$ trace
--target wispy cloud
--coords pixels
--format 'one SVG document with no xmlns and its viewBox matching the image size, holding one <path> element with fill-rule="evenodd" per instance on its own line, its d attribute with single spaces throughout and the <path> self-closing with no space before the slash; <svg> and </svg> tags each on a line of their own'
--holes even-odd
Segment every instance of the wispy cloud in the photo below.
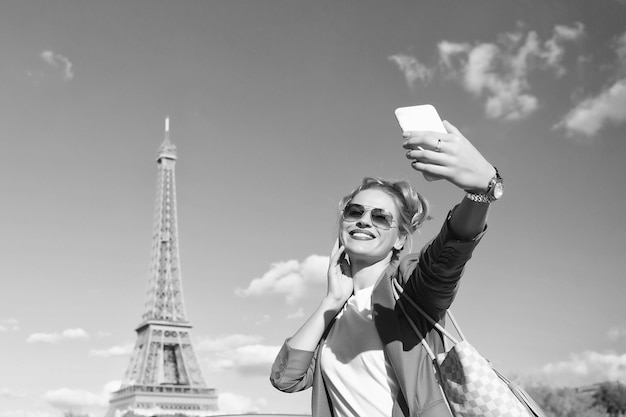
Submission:
<svg viewBox="0 0 626 417">
<path fill-rule="evenodd" d="M 19 324 L 18 320 L 13 318 L 8 318 L 10 319 L 0 319 L 0 332 L 11 331 L 15 331 L 19 330 Z"/>
<path fill-rule="evenodd" d="M 578 105 L 568 112 L 563 119 L 554 126 L 555 129 L 564 129 L 567 136 L 575 138 L 582 136 L 588 138 L 594 136 L 608 124 L 618 125 L 626 122 L 626 32 L 615 40 L 612 46 L 616 56 L 615 75 L 614 80 L 598 93 L 581 101 Z"/>
<path fill-rule="evenodd" d="M 435 75 L 435 68 L 430 68 L 418 61 L 415 57 L 404 54 L 397 54 L 388 57 L 388 59 L 396 64 L 401 72 L 404 74 L 407 84 L 412 90 L 419 80 L 420 82 L 427 83 Z"/>
<path fill-rule="evenodd" d="M 41 53 L 41 58 L 51 67 L 60 71 L 63 79 L 66 81 L 72 80 L 74 77 L 73 66 L 71 61 L 65 56 L 50 50 L 46 50 Z"/>
<path fill-rule="evenodd" d="M 499 35 L 496 42 L 490 43 L 467 44 L 444 41 L 439 44 L 440 63 L 452 78 L 457 77 L 466 90 L 485 101 L 485 113 L 489 118 L 511 120 L 525 118 L 539 108 L 538 98 L 532 92 L 529 76 L 533 71 L 551 71 L 558 77 L 567 72 L 562 63 L 566 42 L 573 42 L 584 35 L 584 26 L 579 22 L 573 26 L 556 26 L 550 39 L 543 41 L 535 31 L 525 32 L 521 29 Z"/>
<path fill-rule="evenodd" d="M 26 341 L 28 343 L 48 343 L 53 344 L 58 343 L 63 340 L 72 339 L 85 339 L 89 338 L 89 334 L 79 327 L 74 329 L 67 329 L 62 332 L 46 333 L 34 333 L 29 336 Z"/>
<path fill-rule="evenodd" d="M 133 350 L 134 345 L 132 343 L 128 343 L 121 346 L 115 346 L 105 349 L 93 349 L 89 351 L 89 356 L 103 357 L 120 356 L 129 355 Z"/>
<path fill-rule="evenodd" d="M 571 354 L 567 360 L 558 362 L 550 363 L 542 367 L 541 371 L 546 378 L 551 382 L 558 385 L 574 386 L 606 381 L 617 381 L 626 382 L 626 354 L 602 353 L 588 351 L 583 353 Z"/>
<path fill-rule="evenodd" d="M 250 335 L 234 334 L 213 339 L 209 338 L 201 339 L 196 345 L 198 352 L 206 353 L 206 356 L 211 372 L 228 371 L 234 371 L 246 375 L 258 375 L 263 376 L 267 375 L 269 369 L 275 357 L 279 350 L 280 346 L 271 346 L 261 344 L 262 338 L 257 335 Z"/>
<path fill-rule="evenodd" d="M 288 303 L 293 304 L 307 294 L 307 288 L 314 286 L 319 286 L 325 282 L 326 272 L 328 265 L 328 256 L 311 255 L 302 262 L 295 260 L 291 260 L 272 264 L 269 271 L 264 274 L 261 278 L 256 278 L 252 280 L 247 288 L 243 289 L 237 288 L 236 293 L 240 297 L 261 296 L 268 294 L 278 294 L 283 295 Z"/>
<path fill-rule="evenodd" d="M 563 61 L 566 44 L 580 39 L 585 32 L 583 23 L 576 23 L 571 26 L 559 25 L 554 27 L 552 36 L 544 42 L 535 31 L 525 31 L 522 26 L 514 31 L 500 34 L 494 42 L 471 43 L 442 40 L 438 45 L 438 64 L 430 67 L 407 55 L 394 55 L 388 58 L 395 62 L 403 73 L 410 86 L 414 87 L 416 83 L 428 81 L 437 72 L 448 78 L 458 81 L 471 94 L 484 101 L 485 112 L 488 117 L 494 119 L 513 120 L 525 118 L 539 108 L 539 101 L 532 91 L 529 76 L 533 71 L 549 71 L 559 77 L 565 74 L 566 70 Z"/>
</svg>

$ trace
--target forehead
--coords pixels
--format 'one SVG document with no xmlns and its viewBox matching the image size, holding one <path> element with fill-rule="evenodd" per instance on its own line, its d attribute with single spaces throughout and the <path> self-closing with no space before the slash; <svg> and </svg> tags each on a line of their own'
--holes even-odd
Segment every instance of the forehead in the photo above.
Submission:
<svg viewBox="0 0 626 417">
<path fill-rule="evenodd" d="M 396 204 L 394 198 L 384 191 L 377 189 L 368 189 L 361 191 L 355 195 L 351 202 L 354 203 L 372 207 L 381 208 L 391 212 L 396 218 L 398 214 Z"/>
</svg>

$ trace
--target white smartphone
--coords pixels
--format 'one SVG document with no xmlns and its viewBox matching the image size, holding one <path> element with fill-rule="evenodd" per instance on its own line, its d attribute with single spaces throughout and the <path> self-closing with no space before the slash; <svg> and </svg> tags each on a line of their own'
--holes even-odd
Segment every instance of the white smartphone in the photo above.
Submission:
<svg viewBox="0 0 626 417">
<path fill-rule="evenodd" d="M 400 107 L 395 110 L 395 115 L 402 130 L 405 131 L 431 131 L 443 133 L 447 133 L 442 121 L 433 105 L 427 104 L 424 105 L 420 105 L 405 107 Z"/>
</svg>

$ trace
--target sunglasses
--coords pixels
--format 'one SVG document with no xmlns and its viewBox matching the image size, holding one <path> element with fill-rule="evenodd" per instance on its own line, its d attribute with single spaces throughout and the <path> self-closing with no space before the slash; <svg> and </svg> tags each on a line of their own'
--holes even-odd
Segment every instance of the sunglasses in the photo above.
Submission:
<svg viewBox="0 0 626 417">
<path fill-rule="evenodd" d="M 362 204 L 349 203 L 344 209 L 342 213 L 342 220 L 349 222 L 354 222 L 360 220 L 369 210 L 372 224 L 376 227 L 383 230 L 387 230 L 391 228 L 394 221 L 393 216 L 390 212 L 384 209 L 361 205 Z"/>
</svg>

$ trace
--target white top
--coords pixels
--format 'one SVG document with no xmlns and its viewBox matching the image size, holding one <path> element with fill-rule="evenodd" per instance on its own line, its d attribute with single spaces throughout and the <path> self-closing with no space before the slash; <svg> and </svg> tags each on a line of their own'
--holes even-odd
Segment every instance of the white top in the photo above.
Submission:
<svg viewBox="0 0 626 417">
<path fill-rule="evenodd" d="M 388 417 L 392 415 L 393 400 L 397 393 L 398 386 L 392 369 L 383 352 L 383 346 L 375 326 L 372 315 L 371 297 L 374 286 L 357 291 L 349 298 L 342 311 L 338 314 L 336 322 L 330 331 L 321 351 L 321 369 L 330 397 L 333 414 L 338 417 Z"/>
</svg>

